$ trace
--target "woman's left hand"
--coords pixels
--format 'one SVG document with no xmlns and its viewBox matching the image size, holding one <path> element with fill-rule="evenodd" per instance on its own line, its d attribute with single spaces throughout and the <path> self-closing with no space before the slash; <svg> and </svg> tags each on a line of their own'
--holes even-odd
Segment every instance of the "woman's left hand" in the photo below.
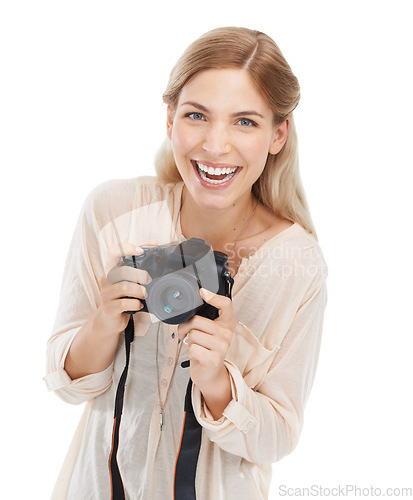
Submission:
<svg viewBox="0 0 413 500">
<path fill-rule="evenodd" d="M 186 322 L 179 325 L 178 330 L 179 339 L 183 340 L 187 336 L 185 341 L 188 345 L 188 356 L 190 360 L 190 373 L 192 381 L 201 391 L 211 391 L 219 380 L 224 376 L 228 377 L 227 371 L 224 365 L 224 361 L 228 351 L 236 324 L 231 298 L 227 297 L 207 291 L 202 288 L 200 291 L 202 299 L 219 310 L 219 316 L 214 320 L 196 315 Z"/>
</svg>

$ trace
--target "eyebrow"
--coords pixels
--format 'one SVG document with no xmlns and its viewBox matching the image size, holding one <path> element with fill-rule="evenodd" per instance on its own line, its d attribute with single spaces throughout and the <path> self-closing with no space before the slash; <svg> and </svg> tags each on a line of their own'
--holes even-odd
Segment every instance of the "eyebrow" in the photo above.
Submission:
<svg viewBox="0 0 413 500">
<path fill-rule="evenodd" d="M 233 113 L 229 116 L 233 117 L 237 117 L 249 115 L 253 115 L 258 116 L 262 118 L 264 118 L 264 116 L 256 111 L 252 110 L 246 110 L 248 111 L 244 111 Z M 188 101 L 184 103 L 181 104 L 184 105 L 189 105 L 194 107 L 204 112 L 209 113 L 210 111 L 204 106 L 200 104 L 193 101 Z"/>
</svg>

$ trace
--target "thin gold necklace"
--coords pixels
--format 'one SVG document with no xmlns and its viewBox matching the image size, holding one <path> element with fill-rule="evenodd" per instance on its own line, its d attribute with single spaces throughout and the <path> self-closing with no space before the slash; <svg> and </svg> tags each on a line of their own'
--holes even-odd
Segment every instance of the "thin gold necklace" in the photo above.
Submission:
<svg viewBox="0 0 413 500">
<path fill-rule="evenodd" d="M 257 199 L 257 202 L 251 214 L 243 228 L 237 238 L 233 246 L 232 247 L 228 256 L 228 261 L 231 258 L 235 248 L 238 242 L 245 231 L 255 212 L 259 204 L 259 199 Z M 182 207 L 179 208 L 179 209 L 177 218 L 175 226 L 175 232 L 176 234 L 176 230 L 178 222 L 180 218 L 181 209 Z"/>
<path fill-rule="evenodd" d="M 157 389 L 160 407 L 160 430 L 163 431 L 164 417 L 164 411 L 166 406 L 170 388 L 173 378 L 175 374 L 177 363 L 180 357 L 182 347 L 183 343 L 181 343 L 177 353 L 175 361 L 174 368 L 169 384 L 166 396 L 164 401 L 162 402 L 160 391 L 160 387 L 159 364 L 158 358 L 159 346 L 159 334 L 161 321 L 159 321 L 158 324 L 157 336 L 156 345 L 156 360 L 157 382 Z M 177 333 L 174 334 L 177 335 Z"/>
</svg>

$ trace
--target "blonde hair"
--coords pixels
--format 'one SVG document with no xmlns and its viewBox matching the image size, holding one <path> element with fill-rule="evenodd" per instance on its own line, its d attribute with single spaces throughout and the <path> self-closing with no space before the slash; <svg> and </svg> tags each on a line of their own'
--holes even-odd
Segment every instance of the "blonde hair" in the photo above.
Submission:
<svg viewBox="0 0 413 500">
<path fill-rule="evenodd" d="M 278 216 L 300 224 L 317 239 L 316 233 L 311 218 L 300 176 L 299 169 L 297 136 L 292 113 L 300 101 L 300 89 L 298 81 L 275 42 L 264 33 L 240 27 L 223 27 L 207 32 L 189 46 L 172 69 L 166 91 L 163 95 L 163 102 L 176 110 L 181 90 L 188 81 L 201 71 L 220 68 L 241 68 L 247 70 L 253 82 L 269 104 L 274 114 L 274 124 L 280 124 L 288 118 L 290 122 L 287 140 L 279 153 L 275 155 L 269 154 L 262 174 L 252 186 L 252 193 L 266 207 Z M 166 139 L 155 157 L 155 167 L 158 178 L 165 182 L 181 182 L 182 178 L 176 166 L 170 140 Z"/>
</svg>

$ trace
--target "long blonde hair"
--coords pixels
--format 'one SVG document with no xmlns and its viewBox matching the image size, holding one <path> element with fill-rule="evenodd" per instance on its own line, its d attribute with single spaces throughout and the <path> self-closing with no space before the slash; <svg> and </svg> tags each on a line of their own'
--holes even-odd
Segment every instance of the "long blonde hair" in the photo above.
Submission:
<svg viewBox="0 0 413 500">
<path fill-rule="evenodd" d="M 266 207 L 279 216 L 301 225 L 317 239 L 316 233 L 311 218 L 299 171 L 297 135 L 292 113 L 300 101 L 300 89 L 298 81 L 275 42 L 264 33 L 240 27 L 223 27 L 207 32 L 189 46 L 172 69 L 166 91 L 163 95 L 163 102 L 175 110 L 177 106 L 181 90 L 190 79 L 200 72 L 208 69 L 227 68 L 241 68 L 247 70 L 258 90 L 268 102 L 274 114 L 274 124 L 280 124 L 288 118 L 290 122 L 287 140 L 279 153 L 275 155 L 269 154 L 262 174 L 252 186 L 252 193 Z M 158 178 L 165 182 L 181 182 L 182 178 L 177 168 L 169 139 L 167 138 L 155 156 L 155 167 Z"/>
</svg>

